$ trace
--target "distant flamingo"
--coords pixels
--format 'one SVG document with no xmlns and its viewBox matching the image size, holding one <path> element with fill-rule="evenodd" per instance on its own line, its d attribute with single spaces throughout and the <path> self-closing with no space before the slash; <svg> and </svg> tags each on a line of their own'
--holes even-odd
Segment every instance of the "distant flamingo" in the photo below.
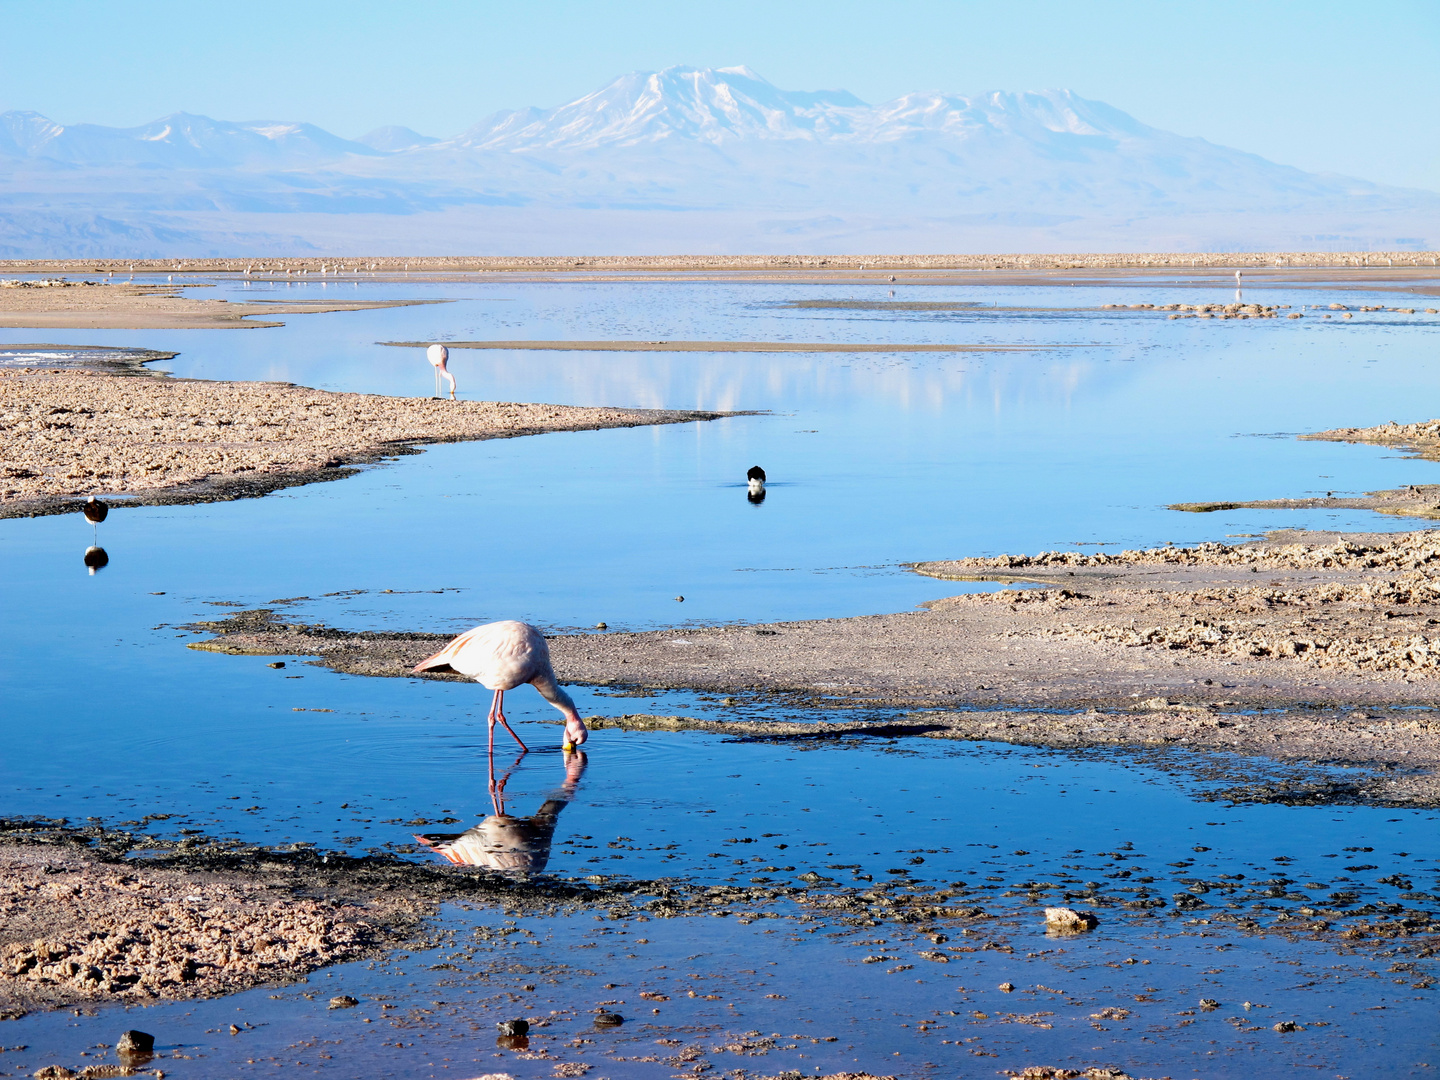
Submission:
<svg viewBox="0 0 1440 1080">
<path fill-rule="evenodd" d="M 84 517 L 92 524 L 95 541 L 98 545 L 98 524 L 104 521 L 108 515 L 108 506 L 91 495 L 83 506 Z"/>
<path fill-rule="evenodd" d="M 495 692 L 489 716 L 489 745 L 493 753 L 494 726 L 498 720 L 524 749 L 529 749 L 510 727 L 503 714 L 503 693 L 529 682 L 566 717 L 563 749 L 570 750 L 588 740 L 588 730 L 568 693 L 557 684 L 551 664 L 547 644 L 539 629 L 519 621 L 500 621 L 476 627 L 454 639 L 438 652 L 415 666 L 414 672 L 450 670 L 471 677 Z"/>
<path fill-rule="evenodd" d="M 428 346 L 426 357 L 435 369 L 435 396 L 439 397 L 441 392 L 440 383 L 442 376 L 450 383 L 450 398 L 454 401 L 456 394 L 456 379 L 447 369 L 448 355 L 448 348 L 439 343 Z"/>
</svg>

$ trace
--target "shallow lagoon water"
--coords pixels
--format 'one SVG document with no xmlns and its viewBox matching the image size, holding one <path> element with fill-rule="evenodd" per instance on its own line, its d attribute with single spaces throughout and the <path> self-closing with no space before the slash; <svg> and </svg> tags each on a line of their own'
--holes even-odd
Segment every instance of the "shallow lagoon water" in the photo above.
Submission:
<svg viewBox="0 0 1440 1080">
<path fill-rule="evenodd" d="M 1422 418 L 1412 409 L 1436 396 L 1435 321 L 1388 314 L 1340 323 L 1170 321 L 1137 313 L 886 313 L 783 308 L 788 300 L 874 294 L 851 286 L 362 285 L 360 294 L 465 296 L 455 304 L 298 318 L 276 330 L 136 332 L 5 331 L 1 339 L 178 350 L 167 368 L 189 377 L 285 379 L 338 389 L 425 394 L 431 375 L 417 354 L 373 344 L 398 339 L 641 337 L 1079 344 L 1084 348 L 1004 354 L 784 355 L 452 352 L 463 397 L 770 411 L 711 423 L 433 447 L 346 479 L 228 505 L 118 509 L 100 529 L 112 564 L 90 577 L 79 560 L 90 531 L 77 516 L 0 523 L 4 700 L 0 812 L 124 821 L 170 812 L 166 824 L 268 843 L 413 853 L 409 820 L 476 819 L 486 809 L 483 690 L 447 684 L 362 679 L 186 650 L 183 623 L 287 597 L 296 616 L 350 627 L 457 629 L 496 617 L 524 617 L 551 627 L 639 627 L 838 616 L 906 608 L 963 587 L 916 577 L 897 565 L 907 560 L 1097 544 L 1181 543 L 1284 526 L 1397 529 L 1407 521 L 1354 512 L 1175 514 L 1171 500 L 1259 498 L 1434 482 L 1435 466 L 1374 448 L 1294 441 L 1296 431 Z M 1363 808 L 1235 807 L 1195 801 L 1204 783 L 1120 758 L 859 741 L 817 752 L 696 735 L 596 733 L 580 795 L 561 817 L 550 872 L 748 881 L 724 842 L 762 818 L 791 845 L 778 877 L 846 862 L 877 878 L 923 849 L 927 880 L 974 879 L 982 843 L 999 877 L 1055 875 L 1066 853 L 1131 843 L 1158 866 L 1181 859 L 1204 833 L 1216 873 L 1245 872 L 1282 854 L 1328 885 L 1324 855 L 1368 845 L 1367 900 L 1394 901 L 1372 878 L 1435 865 L 1434 814 Z M 1252 941 L 1224 927 L 1213 932 L 1269 968 L 1226 970 L 1222 996 L 1282 995 L 1294 1014 L 1364 998 L 1359 1014 L 1276 1060 L 1324 1062 L 1340 1074 L 1376 1052 L 1398 1073 L 1435 1055 L 1432 991 L 1401 986 L 1380 995 L 1384 962 L 1351 958 L 1358 975 L 1298 988 L 1282 976 L 1291 959 L 1325 969 L 1332 946 Z M 933 1006 L 907 972 L 881 977 L 821 933 L 775 948 L 756 925 L 754 955 L 826 976 L 777 1003 L 760 997 L 715 1020 L 728 1031 L 862 1016 L 866 993 L 913 1024 Z M 237 1007 L 267 1015 L 266 1055 L 305 1033 L 346 1033 L 326 1068 L 430 1076 L 439 1070 L 295 996 L 254 992 L 240 1000 L 143 1011 L 189 1046 Z M 1077 1012 L 1075 1026 L 980 1029 L 987 1052 L 1020 1053 L 1022 1045 L 1171 1071 L 1212 1050 L 1190 1030 L 1103 1043 Z M 819 1063 L 914 1072 L 943 1053 L 927 1035 L 871 1024 Z M 1001 308 L 1227 300 L 1230 290 L 996 289 Z M 118 1016 L 32 1017 L 8 1026 L 0 1043 L 25 1042 L 73 1065 L 66 1038 L 107 1042 Z M 355 967 L 311 978 L 423 1003 L 445 973 L 406 978 Z M 685 693 L 630 700 L 584 691 L 582 711 L 708 713 L 726 707 Z M 672 958 L 730 948 L 708 921 L 678 920 L 657 937 Z M 508 785 L 522 808 L 559 782 L 558 752 L 526 757 Z M 188 1076 L 228 1075 L 245 1061 L 227 1048 L 182 1065 Z M 1170 1016 L 1198 982 L 1172 961 L 1163 980 Z M 546 745 L 545 706 L 522 693 L 512 712 Z M 764 504 L 747 503 L 742 472 L 758 461 L 773 479 Z M 598 979 L 569 975 L 555 994 L 590 1007 Z M 897 289 L 899 299 L 974 300 L 975 288 Z M 1095 939 L 1094 951 L 1140 949 L 1143 925 Z M 1234 1062 L 1196 1075 L 1239 1075 L 1249 1042 L 1221 1043 Z M 670 1075 L 671 1066 L 603 1063 L 608 1075 Z M 1018 962 L 986 954 L 986 993 Z M 1314 291 L 1264 291 L 1267 302 L 1315 303 Z M 503 1062 L 516 1075 L 549 1075 L 547 1063 Z M 491 1023 L 490 1013 L 462 1008 L 451 1023 Z M 624 983 L 652 970 L 615 956 Z M 563 960 L 567 929 L 537 947 Z M 1031 973 L 1028 982 L 1070 988 L 1055 972 Z M 457 926 L 497 916 L 449 910 Z M 1374 296 L 1324 294 L 1354 305 Z"/>
</svg>

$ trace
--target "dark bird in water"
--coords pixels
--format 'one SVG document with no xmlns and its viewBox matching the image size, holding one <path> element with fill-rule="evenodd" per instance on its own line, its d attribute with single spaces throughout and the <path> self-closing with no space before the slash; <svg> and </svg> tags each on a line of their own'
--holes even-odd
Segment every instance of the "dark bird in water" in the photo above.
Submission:
<svg viewBox="0 0 1440 1080">
<path fill-rule="evenodd" d="M 104 521 L 108 514 L 108 505 L 98 500 L 92 495 L 87 500 L 83 507 L 84 517 L 95 527 L 93 531 L 98 543 L 98 524 Z"/>
</svg>

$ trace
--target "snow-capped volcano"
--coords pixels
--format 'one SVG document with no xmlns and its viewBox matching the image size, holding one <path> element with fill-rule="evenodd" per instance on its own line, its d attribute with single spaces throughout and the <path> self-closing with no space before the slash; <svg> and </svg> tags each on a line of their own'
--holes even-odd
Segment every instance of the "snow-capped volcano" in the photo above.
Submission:
<svg viewBox="0 0 1440 1080">
<path fill-rule="evenodd" d="M 781 91 L 745 66 L 715 69 L 673 67 L 660 72 L 628 74 L 577 100 L 549 110 L 525 109 L 493 115 L 449 142 L 451 146 L 499 150 L 587 150 L 673 141 L 691 141 L 720 144 L 741 139 L 817 139 L 850 128 L 852 114 L 863 114 L 869 107 L 846 90 L 803 93 Z"/>
<path fill-rule="evenodd" d="M 0 114 L 0 254 L 152 253 L 150 238 L 167 238 L 164 254 L 247 249 L 271 251 L 320 245 L 352 252 L 719 251 L 918 251 L 1364 247 L 1411 248 L 1440 245 L 1440 194 L 1304 172 L 1244 152 L 1154 128 L 1113 107 L 1064 90 L 962 94 L 922 91 L 872 105 L 843 90 L 783 91 L 746 67 L 673 69 L 628 74 L 565 105 L 497 113 L 452 138 L 433 140 L 401 127 L 380 128 L 352 142 L 305 123 L 219 121 L 182 112 L 130 129 L 57 124 L 31 111 Z"/>
<path fill-rule="evenodd" d="M 446 144 L 450 146 L 513 151 L 584 150 L 683 141 L 723 144 L 753 140 L 791 140 L 864 144 L 930 135 L 962 140 L 990 130 L 1029 139 L 1057 134 L 1106 137 L 1134 136 L 1153 131 L 1118 110 L 1063 90 L 1022 93 L 992 92 L 972 97 L 936 92 L 910 94 L 874 107 L 843 90 L 800 93 L 780 90 L 747 67 L 700 69 L 676 67 L 653 73 L 631 73 L 575 101 L 546 111 L 531 108 L 495 114 Z"/>
</svg>

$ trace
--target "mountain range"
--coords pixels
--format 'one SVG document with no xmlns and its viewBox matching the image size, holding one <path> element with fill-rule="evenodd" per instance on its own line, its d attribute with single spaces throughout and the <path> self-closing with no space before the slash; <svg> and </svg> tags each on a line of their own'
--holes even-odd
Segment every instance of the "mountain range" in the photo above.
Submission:
<svg viewBox="0 0 1440 1080">
<path fill-rule="evenodd" d="M 149 256 L 330 252 L 384 254 L 714 253 L 943 251 L 1404 249 L 1440 247 L 1440 194 L 1282 166 L 1255 155 L 1153 128 L 1114 107 L 1066 91 L 910 94 L 873 106 L 843 91 L 782 91 L 747 68 L 677 68 L 628 75 L 561 107 L 498 112 L 451 138 L 431 138 L 402 127 L 383 127 L 351 141 L 301 122 L 227 122 L 179 112 L 134 129 L 58 124 L 32 111 L 0 113 L 0 257 Z"/>
</svg>

